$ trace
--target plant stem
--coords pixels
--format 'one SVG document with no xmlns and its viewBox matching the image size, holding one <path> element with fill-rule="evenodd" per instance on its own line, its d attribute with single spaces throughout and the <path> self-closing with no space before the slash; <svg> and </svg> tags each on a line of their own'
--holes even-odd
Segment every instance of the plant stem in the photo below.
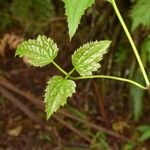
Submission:
<svg viewBox="0 0 150 150">
<path fill-rule="evenodd" d="M 64 70 L 59 66 L 59 65 L 54 62 L 52 62 L 55 67 L 59 70 L 65 75 L 67 76 L 69 74 Z"/>
<path fill-rule="evenodd" d="M 116 80 L 124 82 L 127 82 L 136 86 L 142 89 L 147 90 L 148 88 L 149 87 L 144 87 L 144 86 L 132 80 L 124 78 L 117 77 L 113 76 L 99 75 L 91 75 L 93 76 L 88 76 L 78 77 L 74 77 L 70 76 L 70 78 L 74 80 L 89 79 L 98 78 L 102 78 Z"/>
<path fill-rule="evenodd" d="M 65 79 L 68 79 L 70 76 L 75 70 L 75 68 L 74 68 L 66 75 Z"/>
<path fill-rule="evenodd" d="M 109 0 L 109 1 L 112 5 L 120 22 L 124 30 L 131 45 L 136 57 L 142 72 L 144 78 L 147 86 L 149 86 L 150 84 L 150 82 L 147 75 L 145 70 L 141 59 L 139 55 L 138 51 L 132 38 L 130 33 L 129 32 L 127 27 L 120 13 L 116 4 L 115 0 Z"/>
</svg>

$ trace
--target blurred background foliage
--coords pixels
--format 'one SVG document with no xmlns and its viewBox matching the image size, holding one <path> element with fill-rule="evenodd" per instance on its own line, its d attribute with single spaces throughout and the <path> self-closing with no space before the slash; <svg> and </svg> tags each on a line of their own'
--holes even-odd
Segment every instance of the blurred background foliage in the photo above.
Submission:
<svg viewBox="0 0 150 150">
<path fill-rule="evenodd" d="M 1 0 L 0 3 L 1 8 L 0 17 L 1 24 L 0 27 L 0 32 L 6 32 L 8 29 L 13 27 L 14 26 L 19 26 L 23 29 L 25 33 L 35 34 L 39 34 L 46 30 L 47 26 L 48 25 L 50 20 L 54 15 L 54 10 L 52 2 L 49 0 L 15 0 L 11 1 L 9 0 L 3 1 Z"/>
</svg>

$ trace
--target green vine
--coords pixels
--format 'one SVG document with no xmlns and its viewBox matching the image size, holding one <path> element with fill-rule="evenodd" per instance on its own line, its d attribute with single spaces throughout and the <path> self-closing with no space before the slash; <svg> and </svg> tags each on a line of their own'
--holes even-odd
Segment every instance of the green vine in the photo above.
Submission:
<svg viewBox="0 0 150 150">
<path fill-rule="evenodd" d="M 103 55 L 106 54 L 109 47 L 112 41 L 106 40 L 91 42 L 85 44 L 76 50 L 72 56 L 72 61 L 73 69 L 69 73 L 65 71 L 62 67 L 57 64 L 54 60 L 57 55 L 59 50 L 57 46 L 52 39 L 39 35 L 35 41 L 35 39 L 26 41 L 21 43 L 17 48 L 16 55 L 19 55 L 21 57 L 25 56 L 29 58 L 29 63 L 34 66 L 38 67 L 42 67 L 51 63 L 61 72 L 65 75 L 65 78 L 56 75 L 49 80 L 46 89 L 44 102 L 46 103 L 47 120 L 60 106 L 64 106 L 66 102 L 68 97 L 71 97 L 73 93 L 75 93 L 76 84 L 74 80 L 90 79 L 99 78 L 115 80 L 128 83 L 136 86 L 144 90 L 149 90 L 150 84 L 149 80 L 138 52 L 134 42 L 121 15 L 115 2 L 115 0 L 108 0 L 112 5 L 126 34 L 135 54 L 137 60 L 141 69 L 144 78 L 146 83 L 146 86 L 141 85 L 141 84 L 130 79 L 123 78 L 114 76 L 100 75 L 93 75 L 93 72 L 97 71 L 101 66 L 99 62 L 103 59 Z M 74 34 L 79 23 L 81 17 L 84 13 L 85 9 L 93 4 L 95 0 L 86 0 L 86 6 L 82 0 L 78 0 L 77 5 L 83 7 L 74 7 L 70 0 L 66 0 L 63 2 L 68 4 L 65 5 L 68 17 L 69 21 L 68 20 L 69 26 L 70 34 L 70 40 Z M 80 76 L 76 77 L 72 76 L 75 70 Z M 72 30 L 71 28 L 76 22 L 76 26 Z M 70 12 L 70 6 L 73 9 Z M 79 10 L 81 13 L 77 14 Z M 73 19 L 78 18 L 75 20 Z"/>
<path fill-rule="evenodd" d="M 65 75 L 65 79 L 68 79 L 69 78 L 73 80 L 77 80 L 88 79 L 95 79 L 95 78 L 99 79 L 97 78 L 101 79 L 99 78 L 104 79 L 108 79 L 115 80 L 123 82 L 127 82 L 128 83 L 136 86 L 142 89 L 143 90 L 148 90 L 149 86 L 146 86 L 146 87 L 137 82 L 134 81 L 129 79 L 118 77 L 114 76 L 102 75 L 97 75 L 87 76 L 81 77 L 83 76 L 75 77 L 70 75 L 75 71 L 75 68 L 74 68 L 68 73 L 64 70 L 58 65 L 57 64 L 53 62 L 53 64 L 55 64 L 55 65 L 59 71 L 63 73 Z"/>
<path fill-rule="evenodd" d="M 147 86 L 149 86 L 150 85 L 150 81 L 149 81 L 148 77 L 144 68 L 144 66 L 140 57 L 138 51 L 132 38 L 130 33 L 129 32 L 127 27 L 122 17 L 116 4 L 115 0 L 109 0 L 109 1 L 112 5 L 114 9 L 114 11 L 115 11 L 118 18 L 125 32 L 130 43 L 135 54 L 135 55 L 140 67 L 144 78 Z"/>
</svg>

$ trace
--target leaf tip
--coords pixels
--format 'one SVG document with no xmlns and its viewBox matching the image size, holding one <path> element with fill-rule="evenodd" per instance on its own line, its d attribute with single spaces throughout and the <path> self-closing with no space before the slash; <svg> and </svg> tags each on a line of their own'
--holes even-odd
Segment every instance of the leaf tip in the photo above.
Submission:
<svg viewBox="0 0 150 150">
<path fill-rule="evenodd" d="M 51 116 L 51 114 L 48 114 L 46 111 L 46 120 L 49 120 Z"/>
<path fill-rule="evenodd" d="M 107 2 L 112 3 L 112 0 L 106 0 Z"/>
</svg>

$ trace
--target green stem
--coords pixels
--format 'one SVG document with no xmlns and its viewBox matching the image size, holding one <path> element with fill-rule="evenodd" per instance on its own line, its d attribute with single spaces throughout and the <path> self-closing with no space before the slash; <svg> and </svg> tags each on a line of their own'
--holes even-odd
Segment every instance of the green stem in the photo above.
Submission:
<svg viewBox="0 0 150 150">
<path fill-rule="evenodd" d="M 91 76 L 87 76 L 79 77 L 74 77 L 70 76 L 70 78 L 74 80 L 89 79 L 98 78 L 102 78 L 116 80 L 129 83 L 134 85 L 142 89 L 147 90 L 148 88 L 143 86 L 143 85 L 140 84 L 132 80 L 124 78 L 116 77 L 112 76 L 100 75 L 95 75 Z"/>
<path fill-rule="evenodd" d="M 112 5 L 116 13 L 116 15 L 117 15 L 120 22 L 124 30 L 131 45 L 136 57 L 142 72 L 144 78 L 147 86 L 149 86 L 150 84 L 150 82 L 147 75 L 145 70 L 141 59 L 139 55 L 138 51 L 132 38 L 124 21 L 120 13 L 116 4 L 115 0 L 109 0 L 109 1 Z"/>
<path fill-rule="evenodd" d="M 70 76 L 75 70 L 75 68 L 74 68 L 66 75 L 65 79 L 68 79 Z"/>
<path fill-rule="evenodd" d="M 52 62 L 55 67 L 63 73 L 63 74 L 67 76 L 69 74 L 64 70 L 58 65 L 54 62 Z"/>
</svg>

